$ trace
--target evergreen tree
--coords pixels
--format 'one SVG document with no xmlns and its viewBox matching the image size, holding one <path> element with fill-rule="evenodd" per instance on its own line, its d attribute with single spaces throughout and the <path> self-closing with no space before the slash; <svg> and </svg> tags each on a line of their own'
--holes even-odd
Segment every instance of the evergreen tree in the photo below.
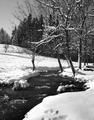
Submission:
<svg viewBox="0 0 94 120">
<path fill-rule="evenodd" d="M 56 25 L 57 27 L 59 24 L 59 19 L 57 15 L 55 26 Z"/>
<path fill-rule="evenodd" d="M 51 14 L 50 14 L 49 18 L 48 22 L 49 20 L 49 26 L 53 26 L 53 19 Z"/>
<path fill-rule="evenodd" d="M 11 39 L 12 43 L 10 44 L 14 45 L 18 45 L 17 34 L 17 29 L 15 25 L 14 31 L 13 29 Z"/>
<path fill-rule="evenodd" d="M 6 31 L 2 28 L 1 27 L 0 34 L 0 44 L 10 44 L 11 42 L 10 37 Z"/>
<path fill-rule="evenodd" d="M 38 34 L 39 40 L 41 40 L 43 35 L 44 29 L 44 25 L 43 16 L 42 14 L 39 18 L 39 20 L 38 24 L 39 22 L 38 27 Z"/>
<path fill-rule="evenodd" d="M 18 27 L 18 29 L 14 29 L 12 33 L 12 39 L 13 41 L 17 41 L 17 44 L 22 47 L 29 47 L 30 49 L 31 45 L 30 42 L 38 41 L 42 39 L 43 31 L 44 28 L 43 25 L 44 27 L 43 23 L 44 25 L 43 20 L 43 16 L 41 15 L 38 20 L 38 18 L 32 18 L 32 16 L 30 13 L 29 16 L 22 21 L 20 23 Z"/>
</svg>

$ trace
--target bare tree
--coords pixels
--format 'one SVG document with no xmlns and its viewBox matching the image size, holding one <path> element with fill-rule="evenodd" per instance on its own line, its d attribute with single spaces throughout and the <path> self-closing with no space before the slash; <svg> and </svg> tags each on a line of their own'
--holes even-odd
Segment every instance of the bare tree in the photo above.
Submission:
<svg viewBox="0 0 94 120">
<path fill-rule="evenodd" d="M 57 0 L 49 0 L 51 1 L 43 0 L 37 0 L 39 4 L 40 5 L 44 6 L 45 10 L 47 9 L 48 10 L 49 8 L 50 13 L 51 11 L 54 17 L 58 14 L 59 16 L 59 25 L 56 29 L 55 31 L 59 30 L 61 31 L 63 32 L 61 32 L 56 36 L 54 36 L 52 32 L 51 36 L 50 34 L 49 37 L 45 39 L 40 41 L 39 44 L 39 45 L 44 43 L 48 43 L 50 41 L 54 39 L 54 37 L 62 36 L 60 37 L 62 37 L 62 41 L 61 45 L 62 44 L 64 39 L 66 44 L 65 46 L 66 56 L 69 62 L 74 76 L 75 76 L 75 70 L 71 59 L 70 52 L 70 48 L 69 41 L 70 43 L 69 31 L 71 30 L 70 28 L 70 24 L 71 14 L 73 10 L 74 6 L 74 1 L 70 2 L 65 0 L 61 1 Z M 60 45 L 59 43 L 58 47 Z"/>
<path fill-rule="evenodd" d="M 31 0 L 33 1 L 27 0 L 26 0 L 22 3 L 17 2 L 17 7 L 14 13 L 13 14 L 13 15 L 18 21 L 22 22 L 23 20 L 23 19 L 27 18 L 29 14 L 32 14 L 32 17 L 38 17 L 37 6 L 36 4 L 35 6 L 35 1 Z"/>
</svg>

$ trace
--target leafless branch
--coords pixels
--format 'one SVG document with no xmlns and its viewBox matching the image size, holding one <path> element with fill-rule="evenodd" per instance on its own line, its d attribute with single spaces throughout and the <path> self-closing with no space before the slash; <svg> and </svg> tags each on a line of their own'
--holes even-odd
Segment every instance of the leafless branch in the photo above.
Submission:
<svg viewBox="0 0 94 120">
<path fill-rule="evenodd" d="M 54 39 L 60 37 L 64 35 L 60 34 L 58 35 L 48 36 L 48 37 L 38 42 L 31 42 L 31 44 L 35 44 L 36 46 L 37 47 L 38 47 L 43 44 L 48 43 Z"/>
<path fill-rule="evenodd" d="M 19 15 L 13 14 L 14 17 L 21 22 L 23 21 L 20 17 Z"/>
<path fill-rule="evenodd" d="M 54 5 L 43 2 L 39 0 L 37 0 L 39 3 L 44 5 L 44 6 L 54 9 L 52 8 L 57 9 L 60 8 L 55 6 Z"/>
<path fill-rule="evenodd" d="M 23 7 L 23 5 L 20 5 L 17 1 L 17 5 L 18 7 L 19 13 L 23 14 L 25 17 L 29 17 L 28 16 Z"/>
<path fill-rule="evenodd" d="M 32 13 L 31 7 L 29 1 L 25 1 L 26 8 L 28 12 L 28 13 Z"/>
<path fill-rule="evenodd" d="M 59 45 L 58 43 L 54 49 L 55 51 L 58 47 L 62 46 L 63 43 L 59 43 Z"/>
</svg>

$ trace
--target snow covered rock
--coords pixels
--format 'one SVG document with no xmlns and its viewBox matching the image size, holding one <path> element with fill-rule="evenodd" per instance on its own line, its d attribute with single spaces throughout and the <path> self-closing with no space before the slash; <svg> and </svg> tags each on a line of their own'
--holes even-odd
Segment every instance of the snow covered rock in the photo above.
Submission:
<svg viewBox="0 0 94 120">
<path fill-rule="evenodd" d="M 68 85 L 62 85 L 62 84 L 61 82 L 57 89 L 57 93 L 61 93 L 65 92 L 69 90 L 69 91 L 73 91 L 73 90 L 76 86 L 72 84 Z"/>
<path fill-rule="evenodd" d="M 27 80 L 21 80 L 19 81 L 20 83 L 21 88 L 25 88 L 29 87 L 29 82 L 28 84 Z"/>
<path fill-rule="evenodd" d="M 92 89 L 94 90 L 94 81 L 88 81 L 85 85 L 87 88 Z"/>
<path fill-rule="evenodd" d="M 26 81 L 28 80 L 18 80 L 20 81 L 15 81 L 14 84 L 13 88 L 11 89 L 15 90 L 23 88 L 24 89 L 30 86 L 28 82 Z"/>
<path fill-rule="evenodd" d="M 63 86 L 61 82 L 57 89 L 57 93 L 61 93 L 65 91 L 65 87 L 64 84 Z"/>
</svg>

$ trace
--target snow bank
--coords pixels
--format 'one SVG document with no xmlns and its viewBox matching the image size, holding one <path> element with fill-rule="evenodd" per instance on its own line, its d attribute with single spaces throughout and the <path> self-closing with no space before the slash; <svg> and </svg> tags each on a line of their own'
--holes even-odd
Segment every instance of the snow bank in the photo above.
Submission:
<svg viewBox="0 0 94 120">
<path fill-rule="evenodd" d="M 88 87 L 86 88 L 93 89 L 94 91 L 94 71 L 89 71 L 79 70 L 75 77 L 79 79 L 79 78 L 86 81 L 86 84 L 84 84 Z"/>
<path fill-rule="evenodd" d="M 15 81 L 20 81 L 21 79 L 26 80 L 31 77 L 32 77 L 36 76 L 40 74 L 38 70 L 34 71 L 32 71 L 32 69 L 25 70 L 17 69 L 16 70 L 5 72 L 1 72 L 0 75 L 0 83 L 10 84 L 14 82 Z"/>
<path fill-rule="evenodd" d="M 44 99 L 40 104 L 36 106 L 32 109 L 26 114 L 24 119 L 22 120 L 94 120 L 94 92 L 93 90 L 89 90 L 87 91 L 81 92 L 65 93 L 54 96 L 51 96 Z"/>
<path fill-rule="evenodd" d="M 76 72 L 75 77 L 77 80 L 86 81 L 87 82 L 86 85 L 89 89 L 94 89 L 94 71 L 86 71 L 75 68 Z M 63 70 L 65 71 L 59 74 L 63 77 L 64 76 L 65 78 L 65 76 L 69 77 L 73 77 L 73 76 L 71 68 L 66 68 Z"/>
</svg>

